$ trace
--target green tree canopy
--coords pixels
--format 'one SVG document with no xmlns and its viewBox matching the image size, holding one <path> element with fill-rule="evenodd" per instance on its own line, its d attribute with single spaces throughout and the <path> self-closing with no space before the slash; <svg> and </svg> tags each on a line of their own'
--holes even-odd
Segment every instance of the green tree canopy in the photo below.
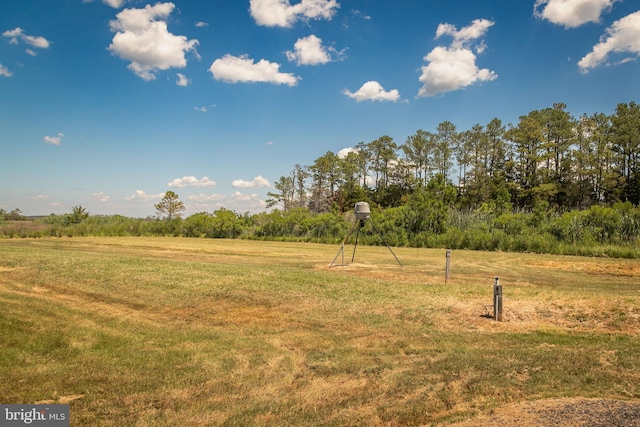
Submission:
<svg viewBox="0 0 640 427">
<path fill-rule="evenodd" d="M 156 210 L 159 217 L 163 217 L 169 220 L 176 218 L 180 218 L 182 214 L 186 209 L 182 201 L 180 201 L 178 195 L 172 191 L 167 191 L 164 196 L 160 202 L 154 205 Z"/>
</svg>

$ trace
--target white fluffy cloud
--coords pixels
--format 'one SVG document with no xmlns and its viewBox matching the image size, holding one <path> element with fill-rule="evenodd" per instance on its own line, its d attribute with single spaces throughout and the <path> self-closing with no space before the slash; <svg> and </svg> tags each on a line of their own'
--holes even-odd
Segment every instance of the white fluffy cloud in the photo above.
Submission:
<svg viewBox="0 0 640 427">
<path fill-rule="evenodd" d="M 357 91 L 353 93 L 345 89 L 344 94 L 351 98 L 355 99 L 357 102 L 364 101 L 390 101 L 397 102 L 400 98 L 399 90 L 395 89 L 389 91 L 385 91 L 381 84 L 376 81 L 367 81 Z"/>
<path fill-rule="evenodd" d="M 50 42 L 45 38 L 41 36 L 32 36 L 25 34 L 23 28 L 17 27 L 13 30 L 8 30 L 2 33 L 3 36 L 9 38 L 11 44 L 18 44 L 20 40 L 25 43 L 31 46 L 38 48 L 46 49 L 50 46 Z"/>
<path fill-rule="evenodd" d="M 119 8 L 123 5 L 124 1 L 125 0 L 102 0 L 104 4 L 108 5 L 114 8 Z M 94 0 L 82 0 L 84 4 L 85 3 L 90 3 Z"/>
<path fill-rule="evenodd" d="M 90 197 L 90 199 L 99 201 L 104 203 L 109 201 L 111 197 L 102 192 L 97 192 L 99 193 L 93 193 Z"/>
<path fill-rule="evenodd" d="M 452 49 L 444 47 L 435 47 L 424 59 L 430 63 L 426 66 L 422 66 L 422 74 L 418 80 L 424 84 L 419 91 L 418 96 L 432 96 L 466 87 L 475 83 L 494 80 L 498 77 L 496 73 L 487 69 L 479 69 L 476 64 L 476 56 L 470 49 Z"/>
<path fill-rule="evenodd" d="M 194 176 L 183 176 L 185 177 L 175 179 L 167 184 L 170 187 L 182 188 L 187 187 L 195 187 L 199 188 L 210 187 L 216 186 L 216 182 L 209 179 L 208 177 L 204 176 L 200 179 L 199 179 Z"/>
<path fill-rule="evenodd" d="M 120 8 L 124 2 L 124 0 L 103 0 L 103 4 L 104 3 L 112 7 L 113 8 Z"/>
<path fill-rule="evenodd" d="M 9 77 L 13 76 L 12 75 L 12 72 L 7 68 L 0 63 L 0 76 Z"/>
<path fill-rule="evenodd" d="M 45 142 L 45 143 L 58 146 L 61 145 L 62 139 L 64 136 L 64 134 L 59 132 L 57 136 L 46 136 L 43 138 Z"/>
<path fill-rule="evenodd" d="M 310 36 L 298 39 L 294 45 L 294 50 L 285 52 L 289 61 L 295 62 L 299 65 L 318 65 L 327 63 L 332 61 L 336 58 L 340 58 L 344 56 L 344 50 L 339 52 L 335 48 L 321 45 L 323 40 L 314 35 L 308 35 Z"/>
<path fill-rule="evenodd" d="M 596 67 L 606 62 L 609 55 L 613 53 L 626 54 L 631 54 L 631 56 L 627 56 L 621 60 L 617 61 L 617 63 L 627 62 L 640 56 L 640 10 L 614 22 L 612 26 L 607 29 L 605 35 L 602 36 L 599 43 L 593 47 L 592 51 L 581 59 L 578 64 L 582 72 L 588 72 L 589 69 Z"/>
<path fill-rule="evenodd" d="M 131 62 L 128 68 L 146 81 L 155 80 L 155 73 L 159 70 L 166 70 L 170 68 L 184 68 L 188 64 L 185 55 L 189 52 L 193 52 L 197 55 L 196 47 L 199 40 L 189 40 L 184 36 L 178 36 L 168 32 L 166 20 L 176 6 L 172 3 L 158 3 L 153 6 L 146 5 L 144 9 L 125 9 L 116 15 L 116 20 L 110 22 L 110 26 L 116 33 L 108 49 L 114 54 L 123 59 Z"/>
<path fill-rule="evenodd" d="M 314 19 L 325 19 L 330 20 L 340 6 L 335 0 L 301 0 L 299 3 L 292 5 L 289 0 L 250 0 L 250 13 L 258 25 L 269 26 L 290 27 L 299 19 L 305 20 Z"/>
<path fill-rule="evenodd" d="M 285 84 L 291 86 L 295 86 L 300 78 L 290 73 L 283 73 L 279 72 L 280 64 L 267 61 L 269 60 L 262 59 L 256 63 L 245 54 L 239 57 L 227 54 L 213 62 L 209 69 L 215 79 L 229 83 L 248 82 L 264 82 L 276 84 Z"/>
<path fill-rule="evenodd" d="M 436 39 L 437 39 L 445 35 L 450 35 L 453 39 L 452 48 L 458 49 L 463 48 L 475 40 L 483 37 L 490 27 L 494 25 L 494 22 L 484 19 L 475 19 L 470 25 L 459 30 L 452 24 L 445 23 L 439 25 L 436 31 Z"/>
<path fill-rule="evenodd" d="M 118 9 L 123 6 L 122 5 L 124 2 L 124 0 L 101 0 L 105 3 L 103 4 L 107 4 L 110 6 L 115 9 Z"/>
<path fill-rule="evenodd" d="M 359 152 L 359 150 L 355 148 L 351 147 L 347 147 L 342 149 L 337 152 L 337 155 L 339 159 L 344 159 L 348 154 L 352 152 L 357 153 Z"/>
<path fill-rule="evenodd" d="M 613 5 L 617 0 L 536 0 L 534 7 L 534 15 L 539 18 L 547 20 L 555 24 L 563 26 L 566 28 L 574 28 L 590 22 L 599 22 L 602 14 L 611 9 Z"/>
<path fill-rule="evenodd" d="M 177 74 L 177 78 L 176 85 L 184 87 L 188 86 L 191 82 L 191 80 L 187 78 L 184 74 L 178 73 Z"/>
<path fill-rule="evenodd" d="M 486 47 L 483 41 L 474 46 L 475 42 L 482 38 L 494 23 L 485 19 L 476 19 L 470 25 L 459 30 L 451 24 L 439 24 L 436 33 L 436 38 L 446 35 L 452 36 L 453 41 L 449 47 L 438 46 L 423 58 L 429 63 L 422 67 L 422 73 L 418 80 L 423 84 L 417 96 L 432 96 L 464 88 L 475 83 L 494 80 L 498 77 L 495 72 L 488 69 L 479 69 L 476 64 L 476 54 L 472 51 L 472 47 L 479 53 L 483 52 Z"/>
<path fill-rule="evenodd" d="M 265 206 L 266 205 L 264 201 L 260 200 L 259 196 L 258 195 L 254 193 L 250 194 L 246 194 L 241 192 L 236 192 L 230 197 L 234 200 L 244 202 L 251 202 L 255 204 L 257 203 L 257 204 L 261 206 Z"/>
<path fill-rule="evenodd" d="M 270 182 L 265 178 L 260 175 L 255 177 L 252 181 L 236 180 L 232 181 L 232 187 L 237 188 L 266 188 L 271 187 Z"/>
<path fill-rule="evenodd" d="M 162 199 L 164 197 L 165 193 L 161 193 L 154 195 L 150 195 L 143 191 L 138 189 L 131 195 L 124 198 L 128 201 L 149 201 Z"/>
</svg>

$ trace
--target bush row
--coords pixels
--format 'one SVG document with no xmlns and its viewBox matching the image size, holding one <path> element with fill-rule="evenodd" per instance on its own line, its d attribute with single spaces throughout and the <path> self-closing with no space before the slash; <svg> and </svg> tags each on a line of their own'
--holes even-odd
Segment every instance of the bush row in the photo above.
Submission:
<svg viewBox="0 0 640 427">
<path fill-rule="evenodd" d="M 120 215 L 108 216 L 90 216 L 78 223 L 69 221 L 68 215 L 52 216 L 33 221 L 6 221 L 0 224 L 0 236 L 8 237 L 141 236 L 165 236 L 207 238 L 234 238 L 339 243 L 349 236 L 352 244 L 357 234 L 361 244 L 436 248 L 545 253 L 636 258 L 640 256 L 638 245 L 640 230 L 640 209 L 627 202 L 616 204 L 610 207 L 594 206 L 586 210 L 554 213 L 543 203 L 531 212 L 497 212 L 483 208 L 472 212 L 453 210 L 430 212 L 428 207 L 418 215 L 408 206 L 373 211 L 371 221 L 357 222 L 352 212 L 341 214 L 335 212 L 315 214 L 303 208 L 252 215 L 242 215 L 223 209 L 211 213 L 200 212 L 183 219 L 177 218 L 170 220 L 128 218 Z"/>
</svg>

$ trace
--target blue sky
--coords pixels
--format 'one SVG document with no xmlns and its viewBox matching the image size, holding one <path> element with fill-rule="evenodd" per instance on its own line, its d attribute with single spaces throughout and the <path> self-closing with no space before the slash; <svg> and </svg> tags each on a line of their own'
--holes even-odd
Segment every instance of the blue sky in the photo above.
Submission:
<svg viewBox="0 0 640 427">
<path fill-rule="evenodd" d="M 640 5 L 637 0 L 182 0 L 153 3 L 135 0 L 25 0 L 0 2 L 0 209 L 20 209 L 28 215 L 70 212 L 73 206 L 82 205 L 92 214 L 121 214 L 140 218 L 156 214 L 153 206 L 167 189 L 176 192 L 187 208 L 186 215 L 225 207 L 240 213 L 264 211 L 266 195 L 280 176 L 288 175 L 296 163 L 308 165 L 329 150 L 337 152 L 388 134 L 400 145 L 419 129 L 434 131 L 439 122 L 450 120 L 461 131 L 498 117 L 504 124 L 517 123 L 519 116 L 563 101 L 572 115 L 612 113 L 619 102 L 640 101 Z"/>
</svg>

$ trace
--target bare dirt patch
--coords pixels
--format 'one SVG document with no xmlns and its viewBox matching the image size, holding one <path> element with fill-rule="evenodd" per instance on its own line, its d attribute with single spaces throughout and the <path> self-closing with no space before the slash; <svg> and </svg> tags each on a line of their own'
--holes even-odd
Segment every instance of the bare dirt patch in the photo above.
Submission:
<svg viewBox="0 0 640 427">
<path fill-rule="evenodd" d="M 75 400 L 82 399 L 84 396 L 84 394 L 77 394 L 75 395 L 57 396 L 53 399 L 49 399 L 35 402 L 35 404 L 67 404 Z"/>
<path fill-rule="evenodd" d="M 602 399 L 568 398 L 566 399 L 549 399 L 524 402 L 505 406 L 495 409 L 492 414 L 482 415 L 460 423 L 452 425 L 456 427 L 493 427 L 509 425 L 522 427 L 541 426 L 569 426 L 573 427 L 584 426 L 594 427 L 599 426 L 623 426 L 627 427 L 640 426 L 640 401 L 625 401 Z"/>
<path fill-rule="evenodd" d="M 433 271 L 427 271 L 414 268 L 404 268 L 397 265 L 381 265 L 353 262 L 342 265 L 338 262 L 329 268 L 337 273 L 342 272 L 367 279 L 389 280 L 393 282 L 414 283 L 444 283 L 444 269 L 442 274 L 437 274 Z M 318 270 L 325 270 L 328 268 L 326 264 L 319 264 L 314 267 Z"/>
<path fill-rule="evenodd" d="M 626 277 L 640 277 L 640 263 L 631 263 L 624 260 L 612 260 L 607 262 L 599 259 L 597 262 L 588 262 L 571 260 L 535 262 L 536 263 L 529 262 L 528 264 L 534 267 L 571 272 L 579 272 L 591 275 Z"/>
<path fill-rule="evenodd" d="M 503 322 L 493 321 L 492 292 L 493 276 L 467 277 L 466 272 L 458 272 L 448 286 L 455 291 L 446 294 L 426 292 L 416 297 L 428 299 L 428 305 L 435 310 L 432 316 L 439 329 L 448 330 L 460 329 L 501 332 L 508 331 L 531 331 L 541 328 L 565 328 L 569 330 L 620 333 L 636 336 L 640 330 L 640 311 L 634 301 L 616 294 L 604 296 L 600 293 L 564 294 L 541 288 L 540 294 L 530 295 L 529 289 L 539 289 L 538 278 L 510 278 L 504 296 Z M 344 265 L 335 265 L 330 269 L 337 274 L 398 283 L 415 283 L 427 286 L 444 284 L 444 272 L 436 269 L 412 266 L 402 268 L 392 264 L 380 265 L 364 262 L 352 262 Z M 640 264 L 623 260 L 608 260 L 598 259 L 583 261 L 567 259 L 562 261 L 548 260 L 529 260 L 523 263 L 535 270 L 547 270 L 551 272 L 566 272 L 578 275 L 592 275 L 616 277 L 626 281 L 640 277 Z M 326 265 L 316 265 L 316 269 L 327 269 Z M 631 295 L 631 289 L 623 292 Z"/>
</svg>

